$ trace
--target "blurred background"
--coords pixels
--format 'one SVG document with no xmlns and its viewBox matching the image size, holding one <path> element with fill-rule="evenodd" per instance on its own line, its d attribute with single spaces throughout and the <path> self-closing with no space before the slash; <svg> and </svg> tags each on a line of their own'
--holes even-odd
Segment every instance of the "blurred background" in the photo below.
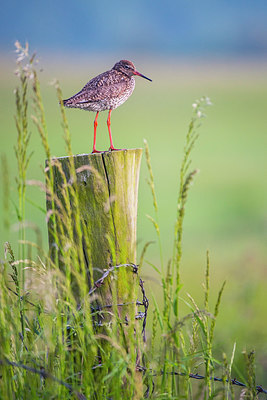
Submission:
<svg viewBox="0 0 267 400">
<path fill-rule="evenodd" d="M 200 170 L 189 196 L 185 220 L 182 272 L 183 288 L 180 296 L 185 298 L 188 291 L 202 306 L 206 251 L 210 250 L 211 264 L 211 288 L 214 302 L 223 281 L 227 281 L 216 332 L 218 355 L 225 351 L 229 357 L 235 341 L 237 345 L 237 360 L 242 357 L 242 349 L 256 349 L 257 370 L 260 384 L 267 384 L 267 353 L 266 238 L 267 216 L 266 211 L 267 189 L 266 185 L 267 111 L 267 1 L 231 0 L 194 2 L 186 0 L 145 1 L 137 0 L 133 2 L 101 0 L 72 2 L 64 0 L 40 2 L 12 0 L 1 4 L 0 27 L 0 85 L 1 153 L 7 156 L 10 187 L 10 208 L 4 210 L 3 205 L 7 194 L 1 186 L 1 220 L 10 223 L 11 231 L 2 222 L 0 235 L 2 259 L 4 241 L 11 240 L 16 254 L 16 226 L 16 159 L 13 150 L 17 135 L 14 120 L 15 108 L 14 89 L 18 84 L 18 78 L 14 75 L 15 63 L 14 41 L 19 40 L 23 46 L 28 40 L 31 52 L 36 52 L 39 60 L 38 68 L 46 114 L 50 146 L 54 156 L 65 156 L 65 151 L 58 104 L 54 87 L 50 84 L 55 78 L 59 79 L 65 99 L 74 94 L 92 77 L 110 68 L 120 59 L 132 60 L 139 71 L 152 79 L 153 83 L 137 78 L 134 95 L 122 106 L 112 113 L 112 128 L 115 147 L 128 148 L 143 147 L 143 138 L 147 139 L 150 148 L 159 208 L 159 216 L 165 264 L 172 255 L 173 236 L 180 166 L 186 132 L 192 113 L 192 102 L 204 95 L 209 96 L 213 104 L 207 111 L 193 155 L 192 167 Z M 94 114 L 75 110 L 67 110 L 74 153 L 86 153 L 92 150 Z M 141 171 L 138 219 L 138 244 L 139 254 L 146 241 L 157 240 L 150 221 L 146 218 L 146 214 L 153 214 L 152 198 L 146 180 L 148 173 L 143 159 Z M 35 188 L 29 188 L 27 195 L 28 208 L 26 218 L 37 226 L 42 236 L 43 245 L 47 246 L 45 215 L 35 205 L 45 208 L 44 195 Z M 32 158 L 27 178 L 43 180 L 44 154 L 36 128 L 30 122 Z M 99 118 L 97 149 L 107 149 L 109 145 L 105 112 Z M 157 290 L 159 283 L 150 266 L 146 262 L 142 272 L 147 284 Z M 150 246 L 146 259 L 159 264 L 159 251 L 156 243 Z M 35 233 L 29 228 L 28 239 L 34 239 Z M 30 106 L 29 114 L 35 112 Z"/>
</svg>

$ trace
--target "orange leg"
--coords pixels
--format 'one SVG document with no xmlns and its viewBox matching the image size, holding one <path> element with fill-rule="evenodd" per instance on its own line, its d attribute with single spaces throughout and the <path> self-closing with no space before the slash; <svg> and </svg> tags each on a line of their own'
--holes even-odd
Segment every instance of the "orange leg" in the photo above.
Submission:
<svg viewBox="0 0 267 400">
<path fill-rule="evenodd" d="M 96 148 L 96 132 L 98 124 L 97 119 L 98 119 L 99 111 L 98 111 L 95 118 L 94 123 L 94 134 L 93 149 L 92 153 L 101 153 L 101 151 L 97 151 Z"/>
<path fill-rule="evenodd" d="M 110 119 L 111 113 L 112 110 L 109 110 L 107 122 L 108 129 L 110 142 L 110 146 L 109 150 L 113 151 L 117 150 L 121 150 L 119 149 L 114 148 L 112 140 L 111 129 L 110 127 L 111 123 Z"/>
</svg>

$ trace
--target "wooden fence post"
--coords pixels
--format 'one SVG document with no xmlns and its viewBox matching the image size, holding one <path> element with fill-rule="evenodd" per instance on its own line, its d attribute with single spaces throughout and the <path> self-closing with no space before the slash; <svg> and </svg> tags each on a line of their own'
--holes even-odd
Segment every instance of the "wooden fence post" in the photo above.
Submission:
<svg viewBox="0 0 267 400">
<path fill-rule="evenodd" d="M 75 170 L 76 177 L 75 188 L 77 194 L 78 204 L 84 237 L 82 251 L 88 270 L 92 267 L 94 281 L 100 278 L 106 268 L 127 263 L 136 263 L 136 236 L 138 191 L 139 177 L 142 149 L 125 150 L 92 154 L 75 155 L 72 159 L 67 157 L 54 158 L 52 163 L 53 175 L 53 188 L 56 198 L 64 203 L 62 192 L 71 179 L 71 163 Z M 127 302 L 133 298 L 133 284 L 138 284 L 134 278 L 131 269 L 122 269 L 118 271 L 117 290 L 117 301 L 122 302 Z M 49 235 L 49 245 L 51 253 L 55 255 L 56 242 L 53 233 L 53 221 L 51 217 L 48 225 Z M 102 303 L 107 304 L 112 301 L 109 284 L 103 287 L 101 291 Z M 51 197 L 47 202 L 48 213 L 51 212 Z M 49 180 L 49 169 L 47 160 L 47 177 Z M 71 234 L 76 233 L 73 225 Z M 127 317 L 123 311 L 122 317 Z"/>
</svg>

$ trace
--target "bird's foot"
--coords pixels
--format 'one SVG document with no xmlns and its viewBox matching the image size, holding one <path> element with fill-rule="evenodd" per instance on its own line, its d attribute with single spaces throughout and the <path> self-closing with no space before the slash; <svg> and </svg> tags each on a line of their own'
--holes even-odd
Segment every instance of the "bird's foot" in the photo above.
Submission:
<svg viewBox="0 0 267 400">
<path fill-rule="evenodd" d="M 112 147 L 111 148 L 110 146 L 109 151 L 119 151 L 128 150 L 124 148 L 125 149 L 119 149 Z"/>
<path fill-rule="evenodd" d="M 91 154 L 99 153 L 103 153 L 105 151 L 98 151 L 95 149 L 94 148 Z"/>
</svg>

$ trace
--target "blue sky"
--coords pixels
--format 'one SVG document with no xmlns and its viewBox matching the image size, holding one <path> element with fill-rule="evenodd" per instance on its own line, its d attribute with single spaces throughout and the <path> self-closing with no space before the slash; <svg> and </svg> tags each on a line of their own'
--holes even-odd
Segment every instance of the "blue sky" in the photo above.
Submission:
<svg viewBox="0 0 267 400">
<path fill-rule="evenodd" d="M 151 54 L 179 55 L 207 55 L 217 57 L 228 55 L 233 56 L 245 55 L 260 56 L 267 56 L 267 0 L 257 0 L 253 1 L 241 0 L 203 0 L 202 2 L 190 0 L 167 0 L 163 1 L 151 0 L 118 1 L 101 0 L 55 1 L 47 0 L 43 2 L 34 0 L 20 1 L 12 0 L 1 5 L 0 28 L 0 50 L 8 51 L 13 48 L 13 44 L 16 39 L 23 43 L 27 40 L 35 51 L 46 50 L 55 52 L 67 52 L 76 51 L 84 53 L 93 52 L 110 52 L 127 51 Z"/>
</svg>

